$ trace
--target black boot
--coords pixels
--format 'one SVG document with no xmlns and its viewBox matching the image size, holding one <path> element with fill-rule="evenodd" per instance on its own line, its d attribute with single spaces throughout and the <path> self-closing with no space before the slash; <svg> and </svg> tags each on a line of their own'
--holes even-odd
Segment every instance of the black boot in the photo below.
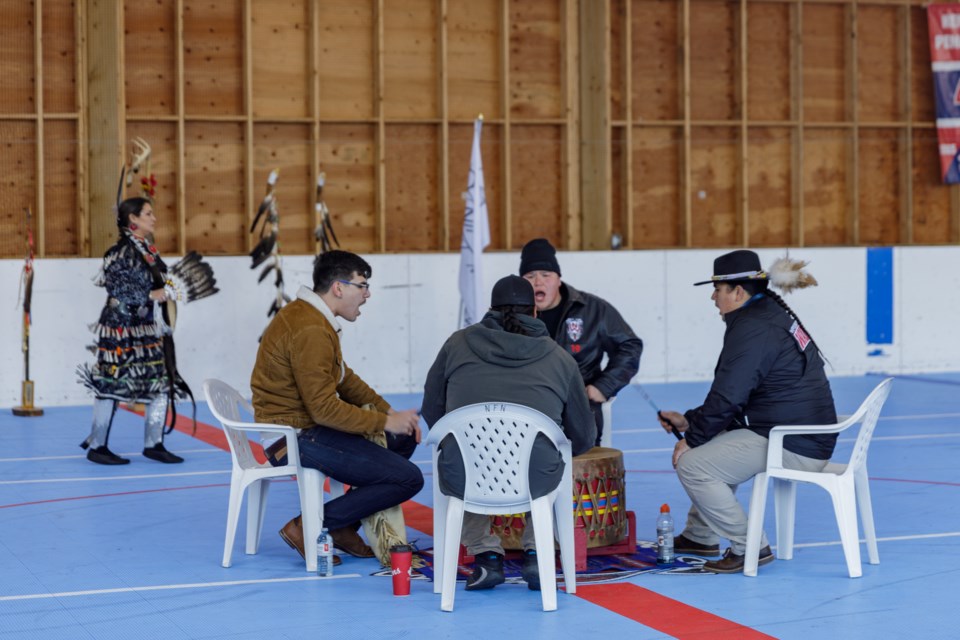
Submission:
<svg viewBox="0 0 960 640">
<path fill-rule="evenodd" d="M 93 449 L 88 449 L 86 456 L 89 461 L 99 464 L 108 465 L 119 465 L 128 464 L 131 460 L 118 456 L 111 451 L 104 445 Z"/>
<path fill-rule="evenodd" d="M 527 583 L 529 589 L 536 591 L 541 590 L 540 578 L 537 552 L 534 550 L 526 550 L 523 554 L 523 560 L 521 572 L 521 576 Z"/>
<path fill-rule="evenodd" d="M 164 463 L 182 463 L 184 459 L 166 450 L 162 442 L 149 448 L 145 448 L 142 453 L 146 457 L 153 460 Z"/>
<path fill-rule="evenodd" d="M 503 566 L 504 555 L 494 552 L 486 552 L 475 556 L 475 562 L 474 571 L 468 579 L 466 585 L 466 590 L 474 590 L 489 589 L 505 582 L 505 578 Z"/>
</svg>

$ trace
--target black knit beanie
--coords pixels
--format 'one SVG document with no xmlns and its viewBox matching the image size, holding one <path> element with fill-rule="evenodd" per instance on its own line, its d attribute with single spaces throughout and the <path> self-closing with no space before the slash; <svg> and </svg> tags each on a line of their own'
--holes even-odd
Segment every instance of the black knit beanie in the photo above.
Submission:
<svg viewBox="0 0 960 640">
<path fill-rule="evenodd" d="M 532 271 L 548 271 L 555 272 L 559 277 L 561 274 L 561 270 L 556 258 L 556 250 L 546 238 L 538 238 L 530 241 L 523 246 L 521 253 L 521 259 L 519 273 L 522 276 Z"/>
</svg>

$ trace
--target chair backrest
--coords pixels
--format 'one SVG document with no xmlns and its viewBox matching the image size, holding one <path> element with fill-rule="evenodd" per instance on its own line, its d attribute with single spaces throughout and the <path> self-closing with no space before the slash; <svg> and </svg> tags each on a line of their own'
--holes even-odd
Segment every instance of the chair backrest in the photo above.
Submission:
<svg viewBox="0 0 960 640">
<path fill-rule="evenodd" d="M 232 455 L 235 464 L 244 469 L 249 469 L 262 466 L 255 458 L 250 445 L 247 433 L 231 427 L 242 423 L 240 411 L 241 408 L 252 416 L 253 412 L 252 406 L 234 388 L 222 381 L 215 379 L 206 379 L 203 384 L 204 391 L 210 410 L 221 424 L 228 440 Z"/>
<path fill-rule="evenodd" d="M 881 410 L 889 394 L 893 378 L 887 378 L 878 385 L 869 395 L 853 415 L 848 420 L 851 424 L 862 422 L 851 456 L 848 466 L 848 472 L 852 472 L 865 465 L 869 444 L 878 421 Z"/>
<path fill-rule="evenodd" d="M 518 404 L 499 402 L 491 402 L 468 405 L 448 413 L 436 423 L 430 431 L 427 442 L 437 447 L 446 435 L 452 435 L 459 446 L 464 463 L 466 483 L 463 500 L 468 505 L 484 507 L 500 507 L 521 506 L 530 502 L 529 467 L 533 443 L 538 433 L 544 434 L 561 452 L 567 465 L 571 464 L 569 457 L 570 442 L 552 419 L 537 410 Z"/>
</svg>

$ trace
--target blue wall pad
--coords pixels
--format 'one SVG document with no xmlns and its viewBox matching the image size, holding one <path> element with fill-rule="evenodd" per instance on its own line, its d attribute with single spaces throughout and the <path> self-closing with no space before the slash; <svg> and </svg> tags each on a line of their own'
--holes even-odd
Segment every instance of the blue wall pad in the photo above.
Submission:
<svg viewBox="0 0 960 640">
<path fill-rule="evenodd" d="M 867 248 L 867 286 L 866 309 L 866 340 L 868 344 L 892 344 L 893 340 L 893 249 L 889 247 Z"/>
</svg>

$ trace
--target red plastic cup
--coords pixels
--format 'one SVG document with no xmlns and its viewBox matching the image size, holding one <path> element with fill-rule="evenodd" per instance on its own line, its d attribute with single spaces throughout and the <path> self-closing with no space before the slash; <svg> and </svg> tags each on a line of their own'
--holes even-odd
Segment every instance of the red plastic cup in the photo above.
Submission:
<svg viewBox="0 0 960 640">
<path fill-rule="evenodd" d="M 398 545 L 390 548 L 393 589 L 394 596 L 408 596 L 410 591 L 412 564 L 412 547 L 408 545 Z"/>
</svg>

